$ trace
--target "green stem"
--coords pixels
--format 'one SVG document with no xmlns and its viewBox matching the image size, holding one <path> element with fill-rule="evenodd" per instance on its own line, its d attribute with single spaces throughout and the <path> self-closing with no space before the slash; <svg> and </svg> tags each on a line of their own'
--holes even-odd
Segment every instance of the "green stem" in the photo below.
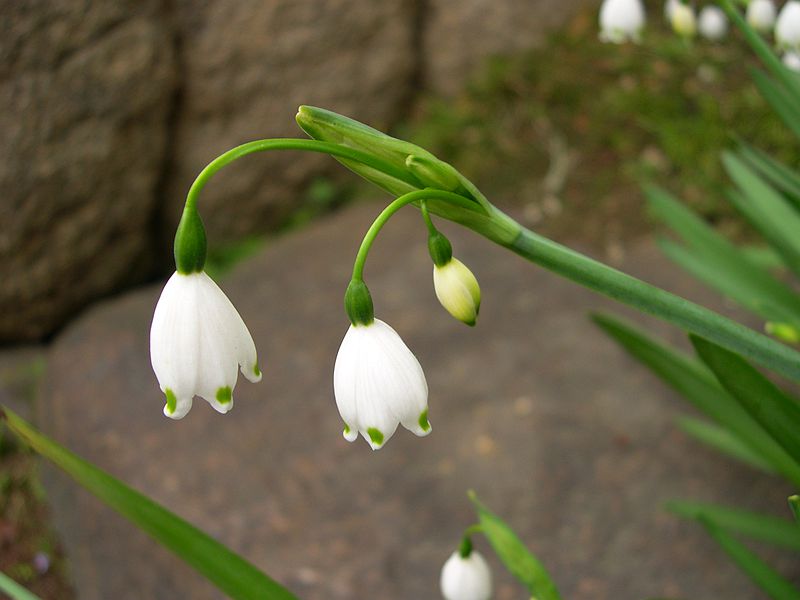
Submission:
<svg viewBox="0 0 800 600">
<path fill-rule="evenodd" d="M 427 228 L 430 236 L 437 235 L 438 231 L 433 223 L 428 210 L 426 201 L 422 200 L 420 203 L 420 209 Z"/>
<path fill-rule="evenodd" d="M 397 198 L 388 205 L 384 209 L 375 220 L 366 233 L 360 246 L 354 263 L 352 279 L 358 281 L 363 280 L 363 271 L 367 256 L 372 245 L 379 232 L 389 219 L 402 207 L 415 202 L 420 202 L 424 200 L 441 200 L 447 203 L 452 204 L 460 208 L 465 208 L 471 211 L 475 210 L 477 204 L 460 195 L 440 190 L 426 189 L 407 193 Z"/>
<path fill-rule="evenodd" d="M 411 185 L 418 186 L 418 182 L 411 179 L 408 172 L 398 168 L 372 155 L 359 150 L 338 144 L 313 140 L 286 138 L 277 138 L 253 141 L 234 148 L 217 157 L 202 170 L 193 183 L 188 193 L 186 201 L 186 208 L 190 210 L 195 208 L 199 194 L 212 176 L 223 167 L 244 156 L 255 153 L 272 150 L 301 150 L 328 154 L 336 157 L 354 160 L 399 179 L 405 181 Z"/>
<path fill-rule="evenodd" d="M 800 353 L 768 337 L 746 327 L 713 311 L 619 271 L 539 235 L 517 224 L 519 234 L 510 243 L 505 235 L 498 235 L 499 228 L 488 226 L 482 221 L 465 221 L 453 214 L 454 220 L 460 221 L 481 235 L 511 250 L 526 259 L 573 281 L 646 313 L 653 315 L 773 369 L 787 377 L 800 381 Z M 514 221 L 498 210 L 489 221 L 498 219 L 507 226 L 502 229 L 510 230 L 509 223 Z"/>
</svg>

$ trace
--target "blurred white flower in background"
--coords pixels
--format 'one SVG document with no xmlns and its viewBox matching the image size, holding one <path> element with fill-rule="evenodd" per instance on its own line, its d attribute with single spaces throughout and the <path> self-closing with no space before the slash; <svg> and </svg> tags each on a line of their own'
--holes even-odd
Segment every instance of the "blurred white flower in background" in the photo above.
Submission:
<svg viewBox="0 0 800 600">
<path fill-rule="evenodd" d="M 463 557 L 459 551 L 453 553 L 444 565 L 441 574 L 440 583 L 441 593 L 446 600 L 490 600 L 492 592 L 492 576 L 488 565 L 480 553 L 475 550 L 471 550 L 467 557 Z"/>
<path fill-rule="evenodd" d="M 796 0 L 789 0 L 780 11 L 775 26 L 775 34 L 776 44 L 781 48 L 785 50 L 800 50 L 800 1 Z"/>
<path fill-rule="evenodd" d="M 728 29 L 728 21 L 727 17 L 722 9 L 716 6 L 708 5 L 701 10 L 698 21 L 699 30 L 702 36 L 711 41 L 718 41 L 722 39 L 726 36 Z"/>
<path fill-rule="evenodd" d="M 256 349 L 251 336 L 241 317 L 225 294 L 204 271 L 187 274 L 175 272 L 165 286 L 156 306 L 151 327 L 150 340 L 151 363 L 167 402 L 163 414 L 175 420 L 185 416 L 191 408 L 194 396 L 200 396 L 209 402 L 214 409 L 221 413 L 227 413 L 233 406 L 232 394 L 237 381 L 239 365 L 246 378 L 252 382 L 260 381 L 262 375 L 257 363 Z"/>
<path fill-rule="evenodd" d="M 678 2 L 672 9 L 672 15 L 671 24 L 675 33 L 682 37 L 689 38 L 694 36 L 697 31 L 697 24 L 694 9 L 689 5 Z"/>
<path fill-rule="evenodd" d="M 645 24 L 645 12 L 641 0 L 604 0 L 601 6 L 599 15 L 600 33 L 600 39 L 605 42 L 622 43 L 629 41 L 639 42 Z"/>
<path fill-rule="evenodd" d="M 667 0 L 664 4 L 664 17 L 667 23 L 671 25 L 672 21 L 672 16 L 675 5 L 679 4 L 681 0 Z"/>
<path fill-rule="evenodd" d="M 785 66 L 791 70 L 796 72 L 800 72 L 800 53 L 794 51 L 790 51 L 783 54 L 782 61 Z"/>
<path fill-rule="evenodd" d="M 763 34 L 771 32 L 775 24 L 776 16 L 777 12 L 773 0 L 751 0 L 747 6 L 746 15 L 747 22 L 755 29 Z"/>
<path fill-rule="evenodd" d="M 359 432 L 374 450 L 381 448 L 395 432 L 399 424 L 419 436 L 426 436 L 431 430 L 428 415 L 428 388 L 424 373 L 418 361 L 393 328 L 378 318 L 367 324 L 351 325 L 342 341 L 334 367 L 334 390 L 337 406 L 345 425 L 343 436 L 350 442 L 356 441 Z"/>
</svg>

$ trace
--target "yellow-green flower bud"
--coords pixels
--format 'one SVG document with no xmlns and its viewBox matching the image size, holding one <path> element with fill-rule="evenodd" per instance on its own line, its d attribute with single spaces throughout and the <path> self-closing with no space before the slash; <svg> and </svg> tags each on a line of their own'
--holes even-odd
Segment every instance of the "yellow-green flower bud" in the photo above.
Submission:
<svg viewBox="0 0 800 600">
<path fill-rule="evenodd" d="M 470 326 L 474 326 L 479 313 L 481 298 L 479 285 L 473 273 L 458 259 L 453 258 L 448 262 L 441 266 L 434 265 L 433 276 L 436 296 L 444 308 L 455 318 Z"/>
</svg>

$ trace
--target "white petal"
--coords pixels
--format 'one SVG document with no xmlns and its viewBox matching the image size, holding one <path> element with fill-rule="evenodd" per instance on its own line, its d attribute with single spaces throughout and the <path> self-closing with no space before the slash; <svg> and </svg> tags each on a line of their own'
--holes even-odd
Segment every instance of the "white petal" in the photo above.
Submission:
<svg viewBox="0 0 800 600">
<path fill-rule="evenodd" d="M 602 40 L 615 43 L 621 43 L 628 40 L 637 41 L 645 24 L 645 13 L 641 0 L 604 0 L 599 13 L 600 36 Z"/>
<path fill-rule="evenodd" d="M 775 35 L 777 44 L 785 49 L 800 50 L 800 3 L 796 0 L 789 0 L 782 9 L 777 19 L 775 27 Z"/>
<path fill-rule="evenodd" d="M 183 275 L 176 272 L 166 284 L 155 310 L 151 330 L 150 342 L 151 362 L 162 391 L 170 390 L 175 396 L 183 401 L 182 407 L 186 406 L 187 398 L 190 406 L 195 390 L 199 360 L 198 281 L 198 275 Z"/>
<path fill-rule="evenodd" d="M 446 600 L 489 600 L 492 592 L 492 581 L 491 572 L 485 560 L 478 551 L 473 550 L 467 558 L 462 558 L 458 552 L 454 552 L 446 562 L 441 572 L 440 585 L 442 594 Z"/>
</svg>

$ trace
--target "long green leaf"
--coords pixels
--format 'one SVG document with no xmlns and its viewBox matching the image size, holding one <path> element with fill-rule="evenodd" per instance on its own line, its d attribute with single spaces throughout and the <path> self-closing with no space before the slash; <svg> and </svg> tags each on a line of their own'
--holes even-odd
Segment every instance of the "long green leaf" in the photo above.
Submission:
<svg viewBox="0 0 800 600">
<path fill-rule="evenodd" d="M 752 552 L 722 529 L 706 519 L 700 520 L 709 534 L 726 552 L 739 567 L 760 587 L 774 600 L 800 600 L 800 591 Z"/>
<path fill-rule="evenodd" d="M 800 407 L 796 401 L 784 393 L 740 356 L 698 336 L 690 335 L 691 340 L 698 354 L 703 361 L 714 373 L 721 384 L 748 414 L 762 426 L 765 431 L 792 456 L 796 464 L 800 464 Z"/>
<path fill-rule="evenodd" d="M 89 491 L 173 552 L 209 580 L 231 598 L 245 600 L 261 599 L 266 600 L 296 600 L 295 596 L 244 559 L 203 532 L 142 494 L 134 490 L 104 471 L 84 460 L 39 432 L 9 409 L 1 408 L 0 417 L 4 418 L 9 429 L 37 452 L 63 470 Z"/>
<path fill-rule="evenodd" d="M 742 194 L 729 194 L 730 199 L 743 214 L 784 257 L 788 266 L 800 275 L 800 214 L 777 192 L 745 163 L 731 152 L 724 152 L 723 163 L 729 175 L 741 190 Z"/>
<path fill-rule="evenodd" d="M 800 528 L 793 527 L 791 521 L 761 514 L 729 508 L 717 505 L 682 501 L 671 501 L 666 504 L 666 509 L 681 517 L 697 520 L 705 519 L 719 527 L 733 532 L 740 533 L 755 539 L 800 552 Z"/>
<path fill-rule="evenodd" d="M 800 111 L 797 102 L 787 90 L 776 83 L 765 73 L 757 69 L 751 69 L 750 73 L 753 80 L 762 95 L 772 107 L 778 115 L 789 128 L 796 136 L 800 137 Z"/>
<path fill-rule="evenodd" d="M 681 417 L 677 419 L 678 427 L 689 435 L 719 451 L 762 471 L 771 474 L 776 474 L 775 468 L 727 429 L 704 420 L 688 417 Z"/>
<path fill-rule="evenodd" d="M 477 511 L 482 533 L 486 536 L 497 555 L 511 573 L 526 586 L 531 596 L 537 600 L 561 600 L 560 595 L 555 584 L 540 561 L 531 553 L 508 525 L 484 506 L 477 498 L 473 491 L 469 495 Z"/>
<path fill-rule="evenodd" d="M 0 571 L 0 592 L 4 593 L 12 600 L 41 600 L 39 597 L 31 592 Z"/>
<path fill-rule="evenodd" d="M 800 526 L 800 496 L 796 495 L 791 495 L 788 499 L 789 504 L 796 522 Z"/>
<path fill-rule="evenodd" d="M 721 387 L 711 372 L 697 360 L 654 339 L 637 327 L 621 319 L 603 314 L 592 314 L 591 319 L 636 358 L 647 366 L 666 383 L 675 389 L 703 413 L 735 435 L 746 446 L 794 484 L 800 486 L 800 467 L 784 449 Z"/>
<path fill-rule="evenodd" d="M 773 51 L 769 44 L 764 40 L 760 34 L 749 25 L 731 0 L 722 0 L 721 4 L 734 23 L 743 33 L 747 41 L 764 64 L 787 88 L 793 96 L 796 102 L 800 102 L 800 83 L 795 73 L 784 66 L 781 60 Z"/>
<path fill-rule="evenodd" d="M 784 193 L 796 210 L 800 210 L 800 173 L 791 168 L 759 149 L 752 147 L 745 143 L 740 141 L 739 156 L 754 168 L 772 184 Z"/>
</svg>

